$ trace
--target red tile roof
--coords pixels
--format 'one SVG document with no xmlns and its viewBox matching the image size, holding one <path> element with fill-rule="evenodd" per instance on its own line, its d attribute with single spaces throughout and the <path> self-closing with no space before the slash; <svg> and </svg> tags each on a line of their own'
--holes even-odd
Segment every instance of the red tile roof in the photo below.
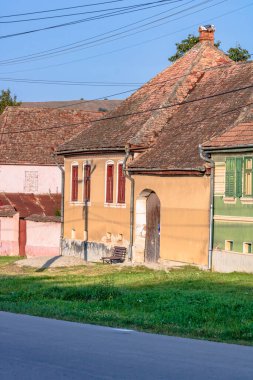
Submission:
<svg viewBox="0 0 253 380">
<path fill-rule="evenodd" d="M 202 117 L 210 117 L 212 113 L 211 107 L 215 105 L 216 111 L 228 109 L 229 103 L 224 109 L 223 104 L 224 99 L 220 97 L 218 101 L 205 101 L 177 106 L 181 102 L 209 96 L 218 92 L 235 87 L 235 82 L 231 86 L 227 82 L 230 74 L 237 65 L 222 52 L 215 48 L 210 42 L 206 41 L 196 45 L 184 56 L 147 83 L 126 100 L 122 102 L 117 109 L 105 115 L 104 121 L 93 122 L 89 128 L 58 148 L 58 154 L 71 154 L 79 152 L 100 151 L 117 149 L 122 151 L 128 143 L 133 149 L 138 147 L 144 150 L 144 154 L 138 156 L 131 164 L 131 168 L 159 168 L 163 169 L 176 168 L 193 168 L 203 164 L 198 157 L 198 144 L 217 132 L 217 127 L 213 129 L 203 124 Z M 245 77 L 249 78 L 249 73 L 246 68 Z M 235 75 L 235 81 L 241 76 Z M 245 83 L 245 79 L 240 81 Z"/>
<path fill-rule="evenodd" d="M 6 205 L 4 206 L 0 206 L 0 217 L 13 217 L 17 212 L 14 207 L 13 207 L 10 205 Z"/>
<path fill-rule="evenodd" d="M 102 116 L 104 116 L 105 112 L 95 112 L 71 109 L 35 108 L 26 108 L 21 106 L 19 107 L 8 107 L 0 117 L 0 142 L 1 146 L 0 153 L 0 164 L 22 164 L 45 165 L 56 165 L 52 155 L 52 148 L 56 148 L 60 145 L 88 127 L 87 123 Z"/>
<path fill-rule="evenodd" d="M 21 218 L 25 218 L 35 214 L 43 216 L 55 216 L 57 212 L 61 209 L 61 194 L 45 194 L 41 195 L 18 193 L 0 193 L 0 206 L 10 206 L 15 209 L 19 213 Z"/>
<path fill-rule="evenodd" d="M 109 100 L 103 99 L 105 100 L 81 100 L 59 101 L 36 102 L 22 102 L 22 107 L 25 108 L 62 108 L 89 111 L 98 112 L 102 110 L 100 109 L 109 111 L 115 109 L 123 101 L 118 99 L 113 100 Z"/>
<path fill-rule="evenodd" d="M 172 118 L 167 123 L 152 147 L 141 155 L 131 164 L 131 168 L 151 168 L 170 169 L 174 170 L 179 169 L 183 169 L 198 168 L 204 164 L 199 156 L 198 149 L 198 145 L 224 132 L 229 130 L 236 124 L 244 120 L 248 120 L 253 116 L 250 112 L 250 108 L 253 108 L 253 104 L 246 108 L 245 105 L 252 103 L 252 99 L 253 87 L 249 87 L 249 83 L 253 86 L 253 62 L 246 63 L 217 68 L 207 71 L 186 99 L 184 104 L 180 106 Z M 194 101 L 197 99 L 202 99 L 199 101 Z"/>
<path fill-rule="evenodd" d="M 46 216 L 34 214 L 33 215 L 26 217 L 25 220 L 27 220 L 37 222 L 47 222 L 60 223 L 61 221 L 61 217 L 53 216 Z"/>
<path fill-rule="evenodd" d="M 249 145 L 253 146 L 253 120 L 249 123 L 241 123 L 232 128 L 228 130 L 224 133 L 218 136 L 203 144 L 204 149 L 213 148 L 235 148 L 241 146 L 245 146 L 245 147 Z"/>
</svg>

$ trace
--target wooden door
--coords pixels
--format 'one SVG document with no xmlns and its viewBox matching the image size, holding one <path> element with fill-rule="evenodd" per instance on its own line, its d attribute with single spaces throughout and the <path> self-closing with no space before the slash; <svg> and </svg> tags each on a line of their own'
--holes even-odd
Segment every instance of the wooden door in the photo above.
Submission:
<svg viewBox="0 0 253 380">
<path fill-rule="evenodd" d="M 26 220 L 20 219 L 19 222 L 19 255 L 21 256 L 25 256 L 26 252 L 25 253 L 26 245 Z"/>
<path fill-rule="evenodd" d="M 155 193 L 151 193 L 147 198 L 146 207 L 146 231 L 145 254 L 145 262 L 157 262 L 160 256 L 160 201 Z"/>
</svg>

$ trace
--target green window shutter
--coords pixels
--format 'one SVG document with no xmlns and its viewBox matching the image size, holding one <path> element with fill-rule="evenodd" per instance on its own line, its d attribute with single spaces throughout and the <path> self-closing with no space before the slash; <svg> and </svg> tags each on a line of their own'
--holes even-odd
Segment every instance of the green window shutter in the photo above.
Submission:
<svg viewBox="0 0 253 380">
<path fill-rule="evenodd" d="M 236 196 L 235 195 L 235 158 L 226 158 L 226 172 L 225 191 L 225 196 L 230 197 Z"/>
<path fill-rule="evenodd" d="M 242 197 L 242 177 L 243 159 L 239 157 L 237 158 L 236 159 L 236 197 Z"/>
</svg>

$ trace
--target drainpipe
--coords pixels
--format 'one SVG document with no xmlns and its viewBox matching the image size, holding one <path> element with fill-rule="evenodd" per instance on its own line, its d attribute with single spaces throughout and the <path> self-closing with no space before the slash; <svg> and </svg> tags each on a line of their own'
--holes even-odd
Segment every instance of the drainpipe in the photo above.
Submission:
<svg viewBox="0 0 253 380">
<path fill-rule="evenodd" d="M 214 199 L 214 161 L 205 154 L 201 145 L 200 143 L 199 145 L 199 154 L 201 158 L 202 159 L 210 164 L 211 169 L 210 184 L 210 200 L 209 211 L 210 209 L 209 216 L 209 239 L 208 260 L 208 269 L 211 270 L 212 268 L 212 259 L 213 239 L 213 223 L 214 205 L 213 207 Z"/>
<path fill-rule="evenodd" d="M 133 260 L 132 259 L 133 243 L 133 238 L 134 218 L 134 187 L 135 183 L 134 180 L 129 173 L 126 168 L 127 164 L 127 161 L 131 154 L 130 151 L 129 146 L 126 146 L 125 149 L 126 154 L 123 163 L 123 172 L 125 177 L 130 180 L 131 184 L 130 206 L 130 234 L 129 253 L 129 261 Z"/>
<path fill-rule="evenodd" d="M 64 198 L 65 180 L 65 171 L 63 167 L 57 162 L 57 159 L 55 153 L 52 154 L 52 155 L 57 166 L 60 169 L 61 173 L 61 227 L 60 246 L 60 253 L 62 256 L 62 245 L 64 234 Z"/>
</svg>

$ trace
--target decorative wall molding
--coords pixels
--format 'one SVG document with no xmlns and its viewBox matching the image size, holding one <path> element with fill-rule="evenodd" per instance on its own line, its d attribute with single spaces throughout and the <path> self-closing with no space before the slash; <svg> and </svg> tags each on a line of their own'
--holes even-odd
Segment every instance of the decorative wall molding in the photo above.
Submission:
<svg viewBox="0 0 253 380">
<path fill-rule="evenodd" d="M 215 221 L 224 222 L 232 222 L 249 223 L 253 223 L 253 217 L 247 217 L 235 216 L 231 216 L 215 215 L 214 218 Z"/>
</svg>

